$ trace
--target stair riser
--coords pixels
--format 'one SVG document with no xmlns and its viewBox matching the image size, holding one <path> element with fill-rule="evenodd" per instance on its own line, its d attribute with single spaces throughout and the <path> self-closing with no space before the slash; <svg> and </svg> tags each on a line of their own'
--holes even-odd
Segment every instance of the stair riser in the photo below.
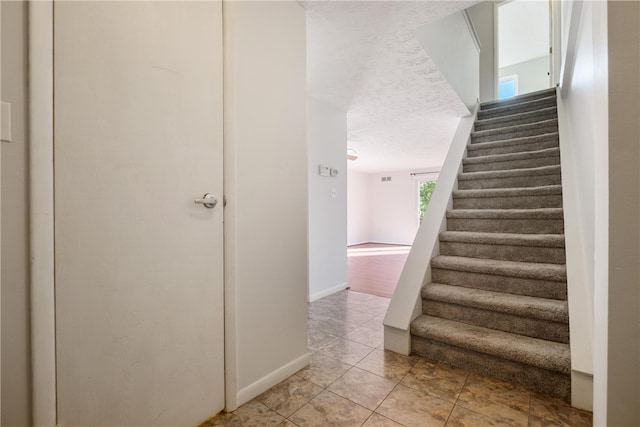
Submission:
<svg viewBox="0 0 640 427">
<path fill-rule="evenodd" d="M 566 283 L 546 280 L 529 279 L 506 276 L 452 270 L 448 270 L 437 268 L 432 268 L 432 281 L 438 283 L 446 284 L 484 290 L 502 292 L 512 294 L 560 300 L 567 300 L 567 290 Z"/>
<path fill-rule="evenodd" d="M 483 120 L 507 116 L 515 114 L 530 112 L 545 108 L 555 107 L 557 104 L 556 97 L 548 98 L 541 99 L 525 104 L 524 103 L 513 105 L 508 108 L 503 108 L 481 109 L 478 113 L 478 120 Z"/>
<path fill-rule="evenodd" d="M 512 197 L 481 197 L 477 198 L 471 197 L 457 198 L 453 197 L 453 209 L 528 209 L 551 208 L 562 208 L 562 195 L 553 195 L 551 196 L 534 196 Z"/>
<path fill-rule="evenodd" d="M 510 154 L 516 153 L 536 151 L 549 148 L 556 148 L 560 145 L 556 136 L 550 136 L 545 139 L 538 142 L 530 142 L 514 145 L 510 144 L 501 146 L 497 146 L 493 148 L 473 149 L 467 151 L 467 157 L 469 158 L 480 157 L 489 155 Z"/>
<path fill-rule="evenodd" d="M 562 234 L 564 230 L 563 219 L 539 219 L 535 218 L 529 219 L 497 219 L 493 218 L 489 219 L 481 218 L 447 218 L 447 230 L 454 231 L 461 231 L 484 232 L 507 233 L 538 234 Z"/>
<path fill-rule="evenodd" d="M 477 179 L 458 179 L 458 189 L 462 190 L 471 189 L 485 189 L 508 188 L 524 188 L 553 185 L 561 185 L 561 176 L 559 172 L 554 174 L 542 175 L 529 175 L 508 177 Z"/>
<path fill-rule="evenodd" d="M 558 322 L 521 316 L 476 308 L 438 301 L 428 300 L 422 300 L 423 313 L 429 315 L 501 331 L 568 344 L 569 340 L 569 329 L 568 322 Z"/>
<path fill-rule="evenodd" d="M 474 129 L 478 131 L 502 128 L 506 126 L 511 126 L 534 123 L 540 121 L 553 119 L 557 118 L 557 111 L 546 112 L 536 114 L 533 112 L 525 117 L 519 118 L 512 118 L 509 116 L 495 118 L 490 122 L 476 122 Z"/>
<path fill-rule="evenodd" d="M 523 364 L 505 359 L 453 346 L 447 344 L 412 335 L 411 342 L 412 353 L 434 360 L 441 361 L 454 366 L 472 371 L 482 375 L 497 378 L 521 385 L 527 388 L 568 400 L 570 399 L 570 376 L 561 373 Z"/>
<path fill-rule="evenodd" d="M 440 254 L 445 255 L 487 259 L 527 262 L 562 264 L 566 263 L 564 248 L 524 246 L 484 244 L 457 242 L 448 242 L 440 241 Z"/>
<path fill-rule="evenodd" d="M 510 131 L 492 133 L 485 135 L 478 135 L 472 136 L 471 142 L 472 144 L 488 142 L 492 142 L 518 138 L 537 136 L 544 134 L 558 132 L 557 124 L 540 127 L 534 127 Z"/>
<path fill-rule="evenodd" d="M 480 163 L 464 164 L 463 169 L 464 172 L 495 171 L 500 170 L 523 169 L 545 166 L 560 165 L 560 156 L 558 156 L 538 157 L 526 159 L 496 162 Z"/>
</svg>

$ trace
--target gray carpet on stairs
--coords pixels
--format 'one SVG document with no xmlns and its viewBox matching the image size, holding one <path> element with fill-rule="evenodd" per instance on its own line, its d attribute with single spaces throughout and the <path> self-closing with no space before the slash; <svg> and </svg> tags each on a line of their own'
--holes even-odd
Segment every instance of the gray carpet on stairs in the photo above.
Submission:
<svg viewBox="0 0 640 427">
<path fill-rule="evenodd" d="M 447 214 L 447 227 L 440 237 L 440 254 L 431 260 L 432 280 L 422 290 L 423 314 L 412 323 L 412 349 L 414 353 L 491 376 L 514 382 L 538 391 L 570 399 L 569 315 L 568 311 L 559 141 L 555 89 L 550 89 L 506 100 L 482 104 L 453 197 L 453 207 Z"/>
</svg>

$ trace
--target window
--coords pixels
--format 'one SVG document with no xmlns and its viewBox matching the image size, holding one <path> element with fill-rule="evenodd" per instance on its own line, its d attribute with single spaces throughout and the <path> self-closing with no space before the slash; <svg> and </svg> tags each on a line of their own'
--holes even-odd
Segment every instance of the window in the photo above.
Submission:
<svg viewBox="0 0 640 427">
<path fill-rule="evenodd" d="M 518 94 L 518 75 L 514 74 L 500 78 L 498 90 L 498 99 L 503 99 L 507 98 L 512 97 Z"/>
<path fill-rule="evenodd" d="M 429 181 L 423 181 L 419 182 L 418 189 L 419 187 L 418 214 L 420 223 L 422 222 L 423 218 L 432 195 L 436 185 L 437 180 L 433 180 Z"/>
</svg>

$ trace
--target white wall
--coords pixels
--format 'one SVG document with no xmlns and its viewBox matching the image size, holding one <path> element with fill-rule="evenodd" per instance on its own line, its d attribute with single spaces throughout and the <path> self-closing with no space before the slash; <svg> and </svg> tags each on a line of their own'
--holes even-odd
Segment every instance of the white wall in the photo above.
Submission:
<svg viewBox="0 0 640 427">
<path fill-rule="evenodd" d="M 369 174 L 350 170 L 348 177 L 348 244 L 351 245 L 370 242 L 408 245 L 412 244 L 419 225 L 418 214 L 418 183 L 409 171 L 382 172 Z M 391 181 L 382 181 L 382 177 L 390 177 Z"/>
<path fill-rule="evenodd" d="M 640 254 L 640 195 L 638 191 L 640 156 L 639 148 L 640 132 L 638 121 L 640 114 L 639 96 L 640 10 L 637 2 L 562 2 L 562 54 L 570 58 L 575 54 L 575 65 L 565 61 L 559 106 L 562 152 L 569 282 L 570 316 L 593 315 L 593 327 L 586 339 L 574 340 L 575 330 L 573 322 L 571 340 L 573 369 L 582 369 L 589 358 L 584 343 L 593 335 L 593 399 L 594 425 L 624 426 L 640 424 L 640 412 L 637 400 L 640 390 L 640 272 L 637 265 Z M 573 300 L 577 294 L 582 300 L 577 304 Z M 571 38 L 572 28 L 576 30 L 576 38 Z"/>
<path fill-rule="evenodd" d="M 584 2 L 585 8 L 579 28 L 579 34 L 576 45 L 566 42 L 570 29 L 569 11 L 565 10 L 566 4 L 562 4 L 564 48 L 562 52 L 563 60 L 566 64 L 574 51 L 576 60 L 572 79 L 563 81 L 558 102 L 560 124 L 561 158 L 563 170 L 563 202 L 566 220 L 565 227 L 572 358 L 572 370 L 581 376 L 593 374 L 593 314 L 595 269 L 606 267 L 606 258 L 595 258 L 595 230 L 606 227 L 606 217 L 596 218 L 597 212 L 607 204 L 606 187 L 607 178 L 606 163 L 606 148 L 607 110 L 607 74 L 600 71 L 606 62 L 606 35 L 599 27 L 598 21 L 605 19 L 606 15 L 593 14 L 591 2 Z M 588 409 L 592 406 L 590 390 L 582 392 L 577 384 L 572 384 L 573 404 Z M 598 152 L 602 153 L 596 158 Z"/>
<path fill-rule="evenodd" d="M 369 229 L 369 184 L 370 180 L 368 174 L 349 169 L 348 171 L 347 188 L 348 199 L 347 206 L 348 221 L 347 230 L 347 245 L 355 245 L 370 242 Z"/>
<path fill-rule="evenodd" d="M 2 353 L 1 357 L 2 389 L 1 426 L 26 426 L 31 424 L 30 386 L 29 281 L 28 211 L 28 181 L 27 88 L 27 2 L 1 2 L 2 12 L 2 100 L 12 104 L 13 139 L 11 143 L 1 143 L 2 155 L 1 201 L 2 211 L 2 261 L 1 294 Z"/>
<path fill-rule="evenodd" d="M 346 113 L 324 102 L 308 96 L 307 101 L 307 114 L 308 118 L 307 131 L 309 183 L 309 300 L 313 301 L 345 288 L 347 284 L 347 257 L 346 253 L 347 237 L 347 161 L 346 157 L 347 141 L 347 120 Z M 323 177 L 319 173 L 319 165 L 327 166 L 338 170 L 338 176 Z"/>
<path fill-rule="evenodd" d="M 227 2 L 224 9 L 225 29 L 225 191 L 228 201 L 225 215 L 226 229 L 226 322 L 232 332 L 227 340 L 227 387 L 238 390 L 235 403 L 229 395 L 227 405 L 228 409 L 249 400 L 308 364 L 307 331 L 307 233 L 308 203 L 306 131 L 305 11 L 297 2 Z"/>
<path fill-rule="evenodd" d="M 486 102 L 496 99 L 496 75 L 495 40 L 495 30 L 494 17 L 495 7 L 493 1 L 484 1 L 475 5 L 467 10 L 473 22 L 481 44 L 479 77 L 479 84 L 480 102 Z"/>
<path fill-rule="evenodd" d="M 523 94 L 550 88 L 550 77 L 548 74 L 550 70 L 550 64 L 549 55 L 541 57 L 516 64 L 500 68 L 499 73 L 501 77 L 512 75 L 518 75 L 518 94 Z"/>
<path fill-rule="evenodd" d="M 420 44 L 427 53 L 467 107 L 471 110 L 476 103 L 479 96 L 479 54 L 462 13 L 456 13 L 437 21 L 423 25 L 416 30 L 415 35 Z"/>
<path fill-rule="evenodd" d="M 640 80 L 640 4 L 636 2 L 614 2 L 606 2 L 606 9 L 599 3 L 585 4 L 585 8 L 593 7 L 594 25 L 594 40 L 597 40 L 597 30 L 606 29 L 608 38 L 609 112 L 608 142 L 608 212 L 597 204 L 601 201 L 607 202 L 596 195 L 596 262 L 601 265 L 608 255 L 608 270 L 596 270 L 597 297 L 596 302 L 596 349 L 605 346 L 607 350 L 606 360 L 600 357 L 596 358 L 595 389 L 606 388 L 606 413 L 599 393 L 594 408 L 594 424 L 613 426 L 640 425 L 640 406 L 637 401 L 640 394 L 640 271 L 638 261 L 640 257 L 640 194 L 638 190 L 640 181 Z M 599 171 L 606 170 L 605 157 L 596 152 L 596 192 L 606 194 L 607 187 L 601 183 Z M 608 274 L 608 295 L 604 296 L 601 288 Z M 608 254 L 600 239 L 607 237 L 608 230 Z M 606 368 L 603 382 L 599 377 Z M 601 220 L 601 214 L 608 219 L 608 223 Z M 607 16 L 607 22 L 602 22 L 602 16 Z M 607 307 L 602 306 L 605 301 L 609 301 Z"/>
<path fill-rule="evenodd" d="M 400 171 L 398 172 L 388 172 L 373 174 L 369 174 L 369 241 L 374 242 L 411 245 L 413 241 L 418 228 L 418 219 L 417 215 L 418 203 L 418 195 L 417 184 L 414 177 L 410 175 L 410 171 Z M 381 177 L 390 177 L 392 181 L 381 181 Z"/>
</svg>

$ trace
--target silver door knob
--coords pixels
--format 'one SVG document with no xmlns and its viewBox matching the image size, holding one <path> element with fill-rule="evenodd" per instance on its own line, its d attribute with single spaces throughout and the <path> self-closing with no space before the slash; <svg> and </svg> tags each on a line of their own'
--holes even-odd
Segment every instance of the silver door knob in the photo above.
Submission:
<svg viewBox="0 0 640 427">
<path fill-rule="evenodd" d="M 200 199 L 196 199 L 193 201 L 197 204 L 201 204 L 205 206 L 203 207 L 209 208 L 213 208 L 217 205 L 218 201 L 217 196 L 216 198 L 213 194 L 207 193 Z"/>
</svg>

